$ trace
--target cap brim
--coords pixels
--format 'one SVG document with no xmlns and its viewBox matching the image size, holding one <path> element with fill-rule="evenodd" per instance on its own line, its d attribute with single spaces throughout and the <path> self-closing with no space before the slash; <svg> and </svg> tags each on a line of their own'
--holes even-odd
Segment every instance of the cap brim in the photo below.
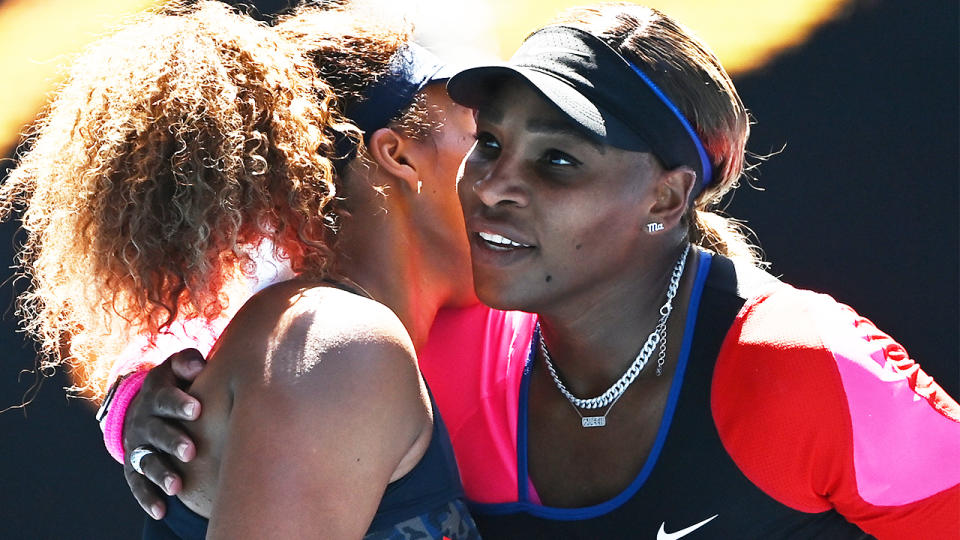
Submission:
<svg viewBox="0 0 960 540">
<path fill-rule="evenodd" d="M 548 74 L 532 69 L 510 65 L 493 65 L 472 68 L 456 73 L 447 83 L 448 93 L 455 102 L 470 108 L 478 108 L 494 96 L 497 90 L 505 81 L 510 79 L 523 81 L 566 116 L 590 138 L 619 148 L 636 151 L 649 151 L 649 145 L 645 142 L 631 129 L 613 115 L 596 106 L 590 99 L 562 80 Z"/>
</svg>

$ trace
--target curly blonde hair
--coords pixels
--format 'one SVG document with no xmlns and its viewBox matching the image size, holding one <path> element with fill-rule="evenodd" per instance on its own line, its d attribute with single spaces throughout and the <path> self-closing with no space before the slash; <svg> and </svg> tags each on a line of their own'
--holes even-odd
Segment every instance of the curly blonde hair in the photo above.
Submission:
<svg viewBox="0 0 960 540">
<path fill-rule="evenodd" d="M 50 106 L 31 129 L 32 149 L 23 156 L 0 190 L 0 219 L 22 210 L 27 239 L 18 259 L 32 283 L 17 304 L 26 330 L 40 342 L 42 368 L 68 363 L 73 369 L 76 390 L 96 398 L 103 394 L 115 356 L 135 334 L 155 335 L 177 318 L 216 318 L 228 307 L 223 287 L 232 277 L 257 271 L 249 247 L 265 240 L 300 273 L 322 275 L 329 260 L 329 206 L 336 193 L 330 159 L 335 135 L 358 136 L 331 106 L 331 93 L 318 78 L 314 64 L 275 31 L 218 2 L 206 1 L 194 5 L 174 4 L 144 16 L 91 46 L 78 58 Z"/>
</svg>

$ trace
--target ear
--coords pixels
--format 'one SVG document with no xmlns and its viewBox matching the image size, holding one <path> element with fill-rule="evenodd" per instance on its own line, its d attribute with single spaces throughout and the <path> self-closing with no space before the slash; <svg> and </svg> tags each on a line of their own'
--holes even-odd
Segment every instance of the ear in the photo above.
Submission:
<svg viewBox="0 0 960 540">
<path fill-rule="evenodd" d="M 655 194 L 656 198 L 650 209 L 648 217 L 650 222 L 659 222 L 668 230 L 676 226 L 680 222 L 688 207 L 688 200 L 697 180 L 697 174 L 686 165 L 670 170 L 663 171 L 655 186 Z"/>
<path fill-rule="evenodd" d="M 367 147 L 369 154 L 383 172 L 400 180 L 401 184 L 414 191 L 419 191 L 419 175 L 416 169 L 417 161 L 417 150 L 415 141 L 401 135 L 392 129 L 388 128 L 380 128 L 371 135 Z"/>
</svg>

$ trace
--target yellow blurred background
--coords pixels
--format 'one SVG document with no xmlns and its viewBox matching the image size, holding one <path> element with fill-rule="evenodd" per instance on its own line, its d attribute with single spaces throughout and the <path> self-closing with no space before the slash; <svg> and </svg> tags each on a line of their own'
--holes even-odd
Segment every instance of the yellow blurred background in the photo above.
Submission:
<svg viewBox="0 0 960 540">
<path fill-rule="evenodd" d="M 6 81 L 0 87 L 0 153 L 8 155 L 26 126 L 42 107 L 74 53 L 136 12 L 163 3 L 156 0 L 7 0 L 0 3 L 0 61 Z M 761 66 L 780 51 L 802 42 L 820 24 L 840 14 L 851 0 L 730 0 L 652 0 L 642 3 L 662 10 L 690 27 L 711 45 L 729 71 L 739 73 Z M 382 0 L 366 0 L 382 3 L 384 9 L 403 12 L 416 21 L 419 38 L 436 51 L 467 55 L 492 55 L 507 58 L 528 32 L 546 22 L 562 9 L 587 3 L 582 0 L 488 0 L 484 1 L 421 0 L 402 2 Z"/>
</svg>

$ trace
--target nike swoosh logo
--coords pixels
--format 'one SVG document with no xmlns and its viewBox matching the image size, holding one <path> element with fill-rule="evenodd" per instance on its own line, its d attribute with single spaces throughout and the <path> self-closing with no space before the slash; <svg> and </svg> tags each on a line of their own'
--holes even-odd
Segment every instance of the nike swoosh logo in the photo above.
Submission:
<svg viewBox="0 0 960 540">
<path fill-rule="evenodd" d="M 673 532 L 669 533 L 665 531 L 665 522 L 662 522 L 661 526 L 657 534 L 657 540 L 674 540 L 686 536 L 719 516 L 717 514 L 698 523 L 686 528 Z"/>
</svg>

